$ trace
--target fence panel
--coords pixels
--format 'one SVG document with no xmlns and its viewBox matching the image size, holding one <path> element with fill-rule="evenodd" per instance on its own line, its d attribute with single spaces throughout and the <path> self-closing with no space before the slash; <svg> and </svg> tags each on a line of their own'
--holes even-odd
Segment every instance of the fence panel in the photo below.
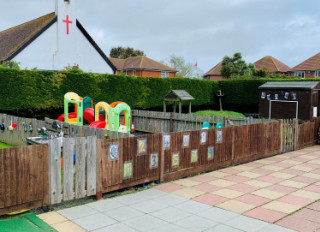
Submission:
<svg viewBox="0 0 320 232">
<path fill-rule="evenodd" d="M 9 148 L 5 149 L 0 149 L 0 215 L 28 208 L 38 207 L 48 205 L 48 145 L 40 145 L 42 146 L 22 147 Z"/>
</svg>

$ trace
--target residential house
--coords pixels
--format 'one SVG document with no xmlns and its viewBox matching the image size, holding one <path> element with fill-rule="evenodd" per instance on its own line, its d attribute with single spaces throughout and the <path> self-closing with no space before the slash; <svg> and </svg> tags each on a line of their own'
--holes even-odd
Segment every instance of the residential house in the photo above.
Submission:
<svg viewBox="0 0 320 232">
<path fill-rule="evenodd" d="M 287 74 L 287 73 L 290 69 L 290 67 L 273 57 L 271 56 L 266 56 L 261 59 L 255 62 L 254 64 L 257 70 L 266 70 L 270 73 Z"/>
<path fill-rule="evenodd" d="M 154 77 L 171 78 L 175 77 L 176 73 L 178 72 L 177 70 L 158 62 L 151 59 L 145 56 L 138 56 L 136 57 L 130 57 L 126 59 L 110 58 L 109 59 L 114 66 L 116 67 L 116 71 L 113 73 L 118 74 L 123 73 L 127 75 L 137 76 L 142 77 Z"/>
<path fill-rule="evenodd" d="M 222 66 L 222 62 L 220 62 L 206 73 L 203 75 L 203 79 L 212 80 L 226 80 L 226 78 L 225 78 L 221 75 L 221 71 L 220 71 Z"/>
<path fill-rule="evenodd" d="M 293 76 L 303 78 L 320 78 L 320 53 L 317 54 L 306 60 L 289 70 L 290 75 Z"/>
<path fill-rule="evenodd" d="M 14 61 L 19 63 L 22 69 L 28 68 L 29 69 L 37 68 L 39 70 L 62 70 L 69 66 L 77 66 L 84 71 L 98 73 L 113 73 L 116 69 L 104 53 L 80 23 L 76 16 L 76 0 L 55 0 L 56 5 L 55 12 L 43 16 L 1 32 L 0 33 L 0 59 Z"/>
</svg>

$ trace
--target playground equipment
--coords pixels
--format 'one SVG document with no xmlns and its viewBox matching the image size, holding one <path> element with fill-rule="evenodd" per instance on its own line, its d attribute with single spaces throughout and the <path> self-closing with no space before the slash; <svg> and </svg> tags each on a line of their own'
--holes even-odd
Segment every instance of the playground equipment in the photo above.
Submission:
<svg viewBox="0 0 320 232">
<path fill-rule="evenodd" d="M 64 95 L 64 121 L 71 124 L 79 125 L 83 125 L 83 98 L 81 97 L 77 94 L 73 92 L 69 92 Z M 74 118 L 69 118 L 69 104 L 73 104 L 74 106 L 75 113 L 76 117 Z"/>
<path fill-rule="evenodd" d="M 83 98 L 77 94 L 73 92 L 67 92 L 64 97 L 64 114 L 59 116 L 58 120 L 77 125 L 84 125 L 86 122 L 90 124 L 89 127 L 101 128 L 105 128 L 114 131 L 119 131 L 123 132 L 130 133 L 130 129 L 131 111 L 130 107 L 124 102 L 115 102 L 110 105 L 105 102 L 100 102 L 96 104 L 95 109 L 93 109 L 93 100 L 89 97 L 85 97 Z M 124 112 L 124 122 L 120 122 L 120 116 L 121 112 Z M 69 112 L 69 107 L 72 103 L 75 112 Z"/>
</svg>

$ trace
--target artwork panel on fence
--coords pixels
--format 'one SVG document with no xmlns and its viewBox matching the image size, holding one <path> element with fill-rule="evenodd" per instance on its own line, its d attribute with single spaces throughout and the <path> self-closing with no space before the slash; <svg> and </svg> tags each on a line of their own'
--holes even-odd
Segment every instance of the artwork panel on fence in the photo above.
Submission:
<svg viewBox="0 0 320 232">
<path fill-rule="evenodd" d="M 169 134 L 164 134 L 162 138 L 163 143 L 162 145 L 162 149 L 169 149 L 171 145 L 171 135 Z"/>
<path fill-rule="evenodd" d="M 133 162 L 131 161 L 127 161 L 123 163 L 123 179 L 129 179 L 133 177 Z"/>
<path fill-rule="evenodd" d="M 153 169 L 158 168 L 159 164 L 159 154 L 157 153 L 154 153 L 150 154 L 150 169 Z"/>
<path fill-rule="evenodd" d="M 172 162 L 172 167 L 175 167 L 173 168 L 178 167 L 179 167 L 180 163 L 180 156 L 178 151 L 177 153 L 173 153 L 172 156 L 172 160 L 171 164 Z"/>
<path fill-rule="evenodd" d="M 182 145 L 183 143 L 183 148 L 188 148 L 190 145 L 190 134 L 189 133 L 187 134 L 183 134 L 183 142 Z"/>
<path fill-rule="evenodd" d="M 195 163 L 198 162 L 198 150 L 192 150 L 191 153 L 191 163 Z"/>
<path fill-rule="evenodd" d="M 204 130 L 200 132 L 200 144 L 202 145 L 207 143 L 207 134 L 208 136 L 207 130 Z"/>
<path fill-rule="evenodd" d="M 214 147 L 208 147 L 208 152 L 207 159 L 209 160 L 213 160 L 214 158 Z"/>
<path fill-rule="evenodd" d="M 147 152 L 147 148 L 148 146 L 147 141 L 148 143 L 147 138 L 141 138 L 143 139 L 138 139 L 137 142 L 137 149 L 138 149 L 137 151 L 138 155 L 145 155 Z"/>
<path fill-rule="evenodd" d="M 109 157 L 108 155 L 109 161 L 111 161 L 118 160 L 119 158 L 119 143 L 112 143 L 114 144 L 109 144 Z"/>
<path fill-rule="evenodd" d="M 216 130 L 216 143 L 223 143 L 223 131 L 221 130 Z"/>
</svg>

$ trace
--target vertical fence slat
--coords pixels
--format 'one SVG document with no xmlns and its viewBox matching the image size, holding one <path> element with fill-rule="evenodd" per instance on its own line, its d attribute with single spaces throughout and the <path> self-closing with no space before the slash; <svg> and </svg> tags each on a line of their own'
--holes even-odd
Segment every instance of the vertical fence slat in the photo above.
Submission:
<svg viewBox="0 0 320 232">
<path fill-rule="evenodd" d="M 97 182 L 96 178 L 97 168 L 97 138 L 95 137 L 88 137 L 87 142 L 88 140 L 87 147 L 87 152 L 88 150 L 87 159 L 87 194 L 88 196 L 95 195 L 97 191 L 96 192 Z"/>
<path fill-rule="evenodd" d="M 74 164 L 73 160 L 74 154 L 75 139 L 73 138 L 65 138 L 63 142 L 63 197 L 65 201 L 74 199 Z"/>
<path fill-rule="evenodd" d="M 78 200 L 78 198 L 82 198 L 86 196 L 85 182 L 86 178 L 86 156 L 87 152 L 86 145 L 86 138 L 76 138 L 76 164 L 76 173 L 75 171 L 76 187 L 75 196 Z"/>
<path fill-rule="evenodd" d="M 50 180 L 49 178 L 50 184 L 50 192 L 49 194 L 50 198 L 50 202 L 51 204 L 55 204 L 60 203 L 62 199 L 61 190 L 61 148 L 58 140 L 54 138 L 54 140 L 49 141 L 50 159 Z"/>
</svg>

